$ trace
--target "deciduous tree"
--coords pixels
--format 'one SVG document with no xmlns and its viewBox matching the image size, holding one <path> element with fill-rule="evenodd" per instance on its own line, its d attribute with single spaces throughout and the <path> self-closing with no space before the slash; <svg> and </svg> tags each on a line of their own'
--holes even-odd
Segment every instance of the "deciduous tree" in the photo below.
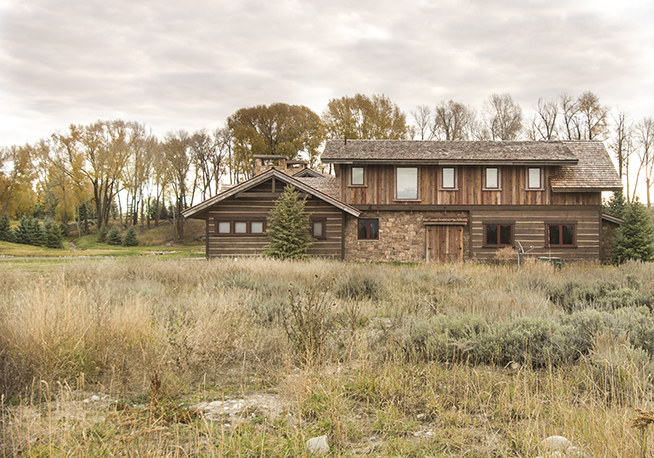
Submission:
<svg viewBox="0 0 654 458">
<path fill-rule="evenodd" d="M 557 100 L 544 100 L 540 97 L 535 108 L 535 113 L 531 121 L 530 128 L 528 132 L 528 136 L 532 141 L 547 140 L 555 140 L 557 137 L 557 124 L 559 112 Z"/>
<path fill-rule="evenodd" d="M 487 129 L 489 129 L 491 140 L 516 140 L 522 132 L 522 121 L 523 117 L 521 107 L 513 101 L 512 97 L 507 93 L 501 94 L 492 93 L 484 104 L 484 117 Z"/>
<path fill-rule="evenodd" d="M 350 97 L 345 96 L 339 99 L 331 99 L 323 113 L 322 118 L 328 137 L 333 138 L 364 139 L 407 139 L 408 129 L 404 113 L 390 99 L 383 95 L 374 95 L 370 97 L 360 94 Z"/>
<path fill-rule="evenodd" d="M 435 137 L 444 140 L 460 141 L 468 139 L 469 131 L 475 113 L 462 104 L 451 100 L 448 102 L 442 101 L 435 107 L 434 116 L 433 132 Z"/>
</svg>

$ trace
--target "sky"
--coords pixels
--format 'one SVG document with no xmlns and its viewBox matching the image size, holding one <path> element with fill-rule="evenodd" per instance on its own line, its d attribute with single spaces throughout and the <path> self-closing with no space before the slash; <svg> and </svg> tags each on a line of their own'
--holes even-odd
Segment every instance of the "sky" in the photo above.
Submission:
<svg viewBox="0 0 654 458">
<path fill-rule="evenodd" d="M 552 99 L 564 93 L 576 96 L 588 89 L 598 95 L 603 105 L 627 110 L 635 121 L 654 114 L 654 5 L 651 0 L 437 0 L 346 0 L 315 1 L 210 0 L 0 0 L 0 145 L 33 143 L 73 124 L 88 124 L 97 120 L 119 119 L 143 123 L 159 136 L 178 129 L 192 131 L 221 127 L 238 108 L 280 102 L 305 105 L 321 115 L 330 99 L 358 94 L 385 94 L 407 114 L 418 106 L 453 100 L 479 109 L 491 93 L 509 93 L 529 118 L 539 98 Z"/>
</svg>

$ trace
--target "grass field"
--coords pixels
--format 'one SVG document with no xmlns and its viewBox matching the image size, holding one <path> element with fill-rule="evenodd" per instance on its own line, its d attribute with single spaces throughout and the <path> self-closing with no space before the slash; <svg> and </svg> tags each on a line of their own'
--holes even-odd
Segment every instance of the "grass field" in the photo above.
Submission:
<svg viewBox="0 0 654 458">
<path fill-rule="evenodd" d="M 306 455 L 305 442 L 312 437 L 327 434 L 333 456 L 536 457 L 540 441 L 553 434 L 567 437 L 578 449 L 578 457 L 641 456 L 640 431 L 631 427 L 636 408 L 651 409 L 654 342 L 654 266 L 634 263 L 621 266 L 567 265 L 561 271 L 544 264 L 526 262 L 519 273 L 515 266 L 465 264 L 453 266 L 348 264 L 328 261 L 283 262 L 261 259 L 238 260 L 164 259 L 160 256 L 56 259 L 56 269 L 47 268 L 45 258 L 33 264 L 10 258 L 0 262 L 0 387 L 2 412 L 0 446 L 1 456 L 226 456 L 245 457 Z"/>
</svg>

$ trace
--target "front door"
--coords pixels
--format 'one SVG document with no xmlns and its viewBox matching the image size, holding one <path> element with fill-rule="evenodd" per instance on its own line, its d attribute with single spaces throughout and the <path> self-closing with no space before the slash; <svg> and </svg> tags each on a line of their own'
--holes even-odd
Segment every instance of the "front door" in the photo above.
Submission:
<svg viewBox="0 0 654 458">
<path fill-rule="evenodd" d="M 429 225 L 427 228 L 427 262 L 446 263 L 461 262 L 463 259 L 463 226 L 457 225 Z"/>
</svg>

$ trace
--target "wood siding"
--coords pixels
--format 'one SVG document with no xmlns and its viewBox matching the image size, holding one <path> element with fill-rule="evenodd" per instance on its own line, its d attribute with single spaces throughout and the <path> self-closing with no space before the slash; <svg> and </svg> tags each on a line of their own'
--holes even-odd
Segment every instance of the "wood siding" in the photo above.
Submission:
<svg viewBox="0 0 654 458">
<path fill-rule="evenodd" d="M 273 179 L 240 194 L 227 199 L 209 208 L 207 214 L 207 257 L 228 256 L 251 256 L 261 254 L 269 240 L 266 234 L 217 235 L 216 221 L 265 221 L 284 187 L 283 183 L 277 182 L 273 191 Z M 316 240 L 309 249 L 308 253 L 313 256 L 331 257 L 340 259 L 342 255 L 343 218 L 341 210 L 315 197 L 311 197 L 306 201 L 305 212 L 311 214 L 312 220 L 325 221 L 325 238 Z"/>
<path fill-rule="evenodd" d="M 345 203 L 352 205 L 409 205 L 413 204 L 432 205 L 601 205 L 601 192 L 553 193 L 550 188 L 550 178 L 556 174 L 556 167 L 542 167 L 542 190 L 527 190 L 526 166 L 507 166 L 499 167 L 499 175 L 500 190 L 483 190 L 485 166 L 456 166 L 456 190 L 440 190 L 440 166 L 419 166 L 419 180 L 418 201 L 399 201 L 395 199 L 395 167 L 386 165 L 365 165 L 364 186 L 349 186 L 350 166 L 340 167 L 338 175 L 341 179 L 341 194 Z"/>
<path fill-rule="evenodd" d="M 546 256 L 559 257 L 566 261 L 585 260 L 600 260 L 600 207 L 594 206 L 571 206 L 568 211 L 556 210 L 545 208 L 538 210 L 520 211 L 520 208 L 496 210 L 476 210 L 470 212 L 471 243 L 469 257 L 483 261 L 493 258 L 498 248 L 494 247 L 484 247 L 484 230 L 486 224 L 513 224 L 513 247 L 517 249 L 519 240 L 526 252 L 533 245 L 534 249 L 528 255 L 541 257 Z M 547 228 L 548 224 L 573 224 L 575 229 L 574 246 L 566 247 L 547 247 Z"/>
</svg>

